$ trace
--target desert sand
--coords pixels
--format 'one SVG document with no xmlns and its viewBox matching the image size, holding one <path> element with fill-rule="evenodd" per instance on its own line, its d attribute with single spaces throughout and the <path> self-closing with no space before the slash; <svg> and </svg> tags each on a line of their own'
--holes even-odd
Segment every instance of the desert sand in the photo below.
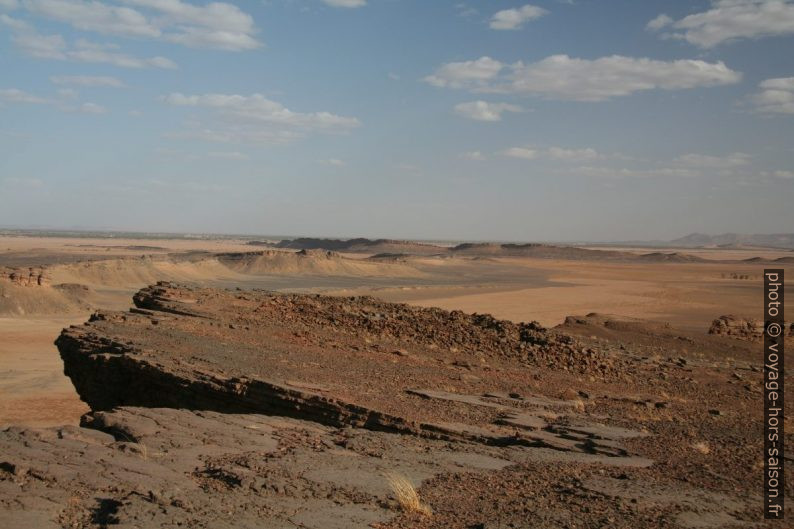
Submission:
<svg viewBox="0 0 794 529">
<path fill-rule="evenodd" d="M 558 325 L 568 315 L 598 312 L 672 323 L 678 327 L 694 330 L 706 328 L 717 313 L 729 312 L 751 317 L 761 313 L 762 305 L 758 290 L 764 265 L 707 262 L 695 264 L 665 263 L 635 264 L 504 258 L 503 264 L 525 267 L 534 274 L 543 274 L 552 285 L 540 285 L 529 282 L 508 287 L 474 285 L 460 288 L 402 289 L 377 290 L 377 295 L 386 299 L 471 312 L 484 312 L 515 321 L 537 320 L 547 326 Z M 734 275 L 744 279 L 732 279 Z"/>
</svg>

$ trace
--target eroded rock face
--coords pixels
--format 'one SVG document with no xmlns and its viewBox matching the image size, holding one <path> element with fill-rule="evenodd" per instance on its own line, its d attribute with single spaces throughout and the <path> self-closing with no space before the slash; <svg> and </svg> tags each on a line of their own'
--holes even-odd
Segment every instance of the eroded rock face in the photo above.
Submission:
<svg viewBox="0 0 794 529">
<path fill-rule="evenodd" d="M 5 281 L 15 285 L 28 287 L 41 286 L 50 286 L 50 279 L 45 273 L 44 268 L 29 268 L 25 269 L 19 268 L 0 268 L 0 281 Z"/>
<path fill-rule="evenodd" d="M 750 318 L 743 318 L 732 315 L 723 315 L 713 321 L 708 334 L 728 336 L 733 338 L 751 341 L 762 341 L 764 329 L 762 321 Z M 784 325 L 786 336 L 794 337 L 794 323 L 785 323 Z"/>
</svg>

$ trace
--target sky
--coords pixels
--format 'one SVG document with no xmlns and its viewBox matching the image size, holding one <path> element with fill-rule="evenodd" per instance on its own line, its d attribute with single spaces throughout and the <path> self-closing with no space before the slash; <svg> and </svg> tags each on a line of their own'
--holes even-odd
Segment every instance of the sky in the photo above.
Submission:
<svg viewBox="0 0 794 529">
<path fill-rule="evenodd" d="M 257 0 L 218 2 L 175 0 L 0 0 L 0 226 L 173 232 L 386 237 L 437 240 L 592 241 L 670 239 L 694 232 L 780 233 L 794 231 L 794 4 L 777 0 L 656 1 L 646 0 L 481 0 Z"/>
</svg>

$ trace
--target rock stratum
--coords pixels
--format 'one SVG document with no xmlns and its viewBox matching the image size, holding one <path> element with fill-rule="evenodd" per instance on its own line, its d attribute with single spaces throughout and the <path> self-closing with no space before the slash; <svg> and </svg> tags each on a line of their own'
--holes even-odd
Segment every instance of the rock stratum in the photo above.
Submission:
<svg viewBox="0 0 794 529">
<path fill-rule="evenodd" d="M 67 374 L 90 409 L 80 426 L 43 429 L 6 428 L 0 432 L 0 518 L 12 528 L 166 527 L 335 528 L 723 527 L 758 524 L 760 510 L 753 455 L 760 452 L 757 367 L 745 343 L 716 336 L 689 337 L 595 315 L 572 318 L 558 329 L 546 329 L 535 323 L 513 323 L 488 316 L 386 303 L 370 297 L 334 297 L 189 287 L 163 282 L 137 292 L 130 311 L 98 311 L 86 324 L 65 329 L 56 342 Z M 427 508 L 418 510 L 400 502 L 389 483 L 397 475 L 416 485 Z M 731 361 L 708 359 L 723 348 L 731 353 Z"/>
</svg>

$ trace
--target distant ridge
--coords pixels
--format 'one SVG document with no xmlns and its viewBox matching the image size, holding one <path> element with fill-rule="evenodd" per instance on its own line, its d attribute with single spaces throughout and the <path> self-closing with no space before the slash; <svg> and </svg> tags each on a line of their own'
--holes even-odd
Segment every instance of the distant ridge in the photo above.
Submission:
<svg viewBox="0 0 794 529">
<path fill-rule="evenodd" d="M 545 259 L 578 260 L 608 260 L 683 263 L 704 261 L 699 257 L 678 253 L 655 252 L 643 254 L 614 250 L 581 248 L 576 246 L 556 245 L 541 243 L 463 243 L 450 247 L 418 242 L 384 239 L 374 239 L 358 238 L 345 240 L 314 238 L 298 238 L 279 242 L 272 246 L 279 249 L 316 250 L 373 254 L 370 259 L 388 260 L 403 259 L 409 256 L 426 256 L 430 255 L 476 257 L 527 257 Z"/>
<path fill-rule="evenodd" d="M 693 233 L 683 237 L 671 240 L 669 244 L 673 246 L 693 248 L 698 247 L 717 247 L 721 248 L 742 247 L 759 247 L 789 249 L 794 249 L 794 233 L 764 234 L 748 234 L 726 233 L 718 235 L 710 235 L 699 233 Z"/>
</svg>

